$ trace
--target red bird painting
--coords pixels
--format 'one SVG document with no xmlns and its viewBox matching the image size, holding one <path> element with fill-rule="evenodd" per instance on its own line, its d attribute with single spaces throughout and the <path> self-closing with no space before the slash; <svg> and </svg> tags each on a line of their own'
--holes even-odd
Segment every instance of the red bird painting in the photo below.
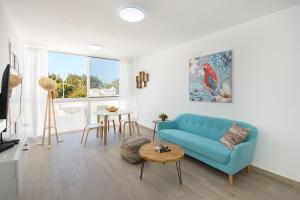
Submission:
<svg viewBox="0 0 300 200">
<path fill-rule="evenodd" d="M 214 102 L 232 102 L 232 93 L 231 89 L 232 85 L 232 51 L 224 51 L 220 52 L 193 58 L 189 59 L 189 98 L 191 101 Z"/>
<path fill-rule="evenodd" d="M 210 89 L 212 94 L 215 95 L 216 95 L 215 93 L 218 87 L 218 83 L 217 76 L 215 72 L 211 66 L 210 64 L 206 63 L 203 65 L 204 77 L 204 85 Z"/>
</svg>

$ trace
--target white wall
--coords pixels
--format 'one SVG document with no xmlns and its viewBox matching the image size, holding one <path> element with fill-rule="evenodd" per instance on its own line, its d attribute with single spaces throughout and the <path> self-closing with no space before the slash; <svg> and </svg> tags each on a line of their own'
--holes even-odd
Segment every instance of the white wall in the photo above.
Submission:
<svg viewBox="0 0 300 200">
<path fill-rule="evenodd" d="M 292 8 L 239 25 L 191 42 L 138 59 L 135 64 L 135 73 L 143 69 L 151 74 L 148 88 L 136 90 L 137 104 L 139 111 L 139 122 L 143 125 L 153 128 L 152 120 L 162 112 L 166 112 L 172 119 L 181 113 L 189 112 L 246 121 L 258 127 L 259 137 L 253 164 L 267 170 L 295 180 L 300 181 L 300 144 L 300 82 L 300 6 Z M 189 102 L 188 94 L 188 61 L 191 57 L 204 55 L 225 50 L 233 50 L 233 104 L 218 103 Z"/>
<path fill-rule="evenodd" d="M 15 26 L 11 15 L 10 12 L 7 7 L 3 1 L 4 0 L 0 0 L 0 77 L 2 77 L 2 74 L 6 66 L 9 62 L 9 51 L 8 47 L 9 43 L 9 39 L 11 41 L 13 50 L 16 52 L 17 56 L 19 59 L 20 64 L 20 68 L 22 67 L 23 55 L 23 48 L 22 43 L 21 43 Z"/>
<path fill-rule="evenodd" d="M 129 59 L 124 59 L 120 61 L 120 67 L 119 82 L 120 86 L 119 90 L 120 100 L 120 108 L 131 108 L 136 106 L 136 104 L 133 92 L 134 84 L 132 77 L 134 76 L 133 65 L 133 60 Z"/>
</svg>

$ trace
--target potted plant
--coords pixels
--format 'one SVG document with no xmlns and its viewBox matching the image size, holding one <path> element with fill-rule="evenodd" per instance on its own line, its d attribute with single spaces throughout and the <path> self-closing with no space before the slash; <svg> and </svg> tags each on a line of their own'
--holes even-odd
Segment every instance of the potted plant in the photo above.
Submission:
<svg viewBox="0 0 300 200">
<path fill-rule="evenodd" d="M 165 113 L 161 113 L 159 116 L 159 118 L 163 121 L 167 120 L 168 118 L 168 117 Z"/>
</svg>

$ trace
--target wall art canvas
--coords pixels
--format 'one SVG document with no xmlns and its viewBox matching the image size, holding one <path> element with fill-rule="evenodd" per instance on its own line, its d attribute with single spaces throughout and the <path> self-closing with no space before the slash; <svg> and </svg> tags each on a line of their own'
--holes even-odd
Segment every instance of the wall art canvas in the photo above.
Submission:
<svg viewBox="0 0 300 200">
<path fill-rule="evenodd" d="M 229 103 L 232 102 L 232 51 L 225 51 L 200 57 L 190 59 L 189 64 L 189 98 L 191 101 L 214 102 L 225 102 Z"/>
</svg>

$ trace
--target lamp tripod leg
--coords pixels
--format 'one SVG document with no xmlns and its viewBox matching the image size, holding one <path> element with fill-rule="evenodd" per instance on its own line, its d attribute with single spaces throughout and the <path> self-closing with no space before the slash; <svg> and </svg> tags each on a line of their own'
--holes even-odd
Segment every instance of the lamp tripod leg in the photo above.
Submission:
<svg viewBox="0 0 300 200">
<path fill-rule="evenodd" d="M 63 141 L 64 140 L 59 140 L 57 128 L 56 123 L 55 113 L 54 108 L 53 91 L 52 93 L 51 104 L 53 119 L 54 126 L 56 137 L 56 139 L 58 143 Z"/>
<path fill-rule="evenodd" d="M 47 97 L 46 103 L 45 114 L 44 121 L 43 134 L 41 143 L 37 143 L 40 145 L 44 145 L 45 140 L 46 128 L 47 117 L 48 109 L 48 99 Z"/>
<path fill-rule="evenodd" d="M 50 101 L 51 95 L 49 91 L 48 96 L 48 149 L 51 149 L 51 99 Z"/>
</svg>

